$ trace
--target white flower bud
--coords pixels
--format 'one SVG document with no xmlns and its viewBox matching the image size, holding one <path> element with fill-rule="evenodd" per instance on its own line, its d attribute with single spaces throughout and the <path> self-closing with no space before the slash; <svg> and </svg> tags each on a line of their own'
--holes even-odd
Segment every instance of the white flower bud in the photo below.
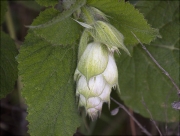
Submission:
<svg viewBox="0 0 180 136">
<path fill-rule="evenodd" d="M 115 86 L 113 85 L 117 84 L 118 80 L 118 72 L 116 64 L 114 58 L 112 54 L 111 55 L 110 53 L 109 58 L 108 64 L 104 72 L 103 71 L 103 75 L 106 81 L 112 86 Z"/>
<path fill-rule="evenodd" d="M 79 98 L 79 107 L 85 107 L 86 113 L 90 116 L 92 120 L 95 120 L 101 113 L 103 103 L 106 102 L 110 107 L 110 95 L 112 87 L 117 86 L 118 86 L 118 73 L 116 64 L 113 55 L 113 53 L 106 48 L 102 44 L 94 42 L 89 44 L 88 45 L 81 57 L 79 61 L 78 66 L 75 72 L 74 77 L 74 78 L 77 82 L 76 94 Z"/>
<path fill-rule="evenodd" d="M 89 31 L 92 37 L 97 41 L 106 45 L 107 45 L 108 48 L 113 51 L 118 51 L 118 48 L 120 48 L 124 50 L 129 56 L 130 54 L 128 50 L 124 44 L 124 37 L 115 27 L 108 23 L 103 21 L 96 21 L 96 23 L 94 24 L 92 29 L 87 29 L 87 31 Z"/>
</svg>

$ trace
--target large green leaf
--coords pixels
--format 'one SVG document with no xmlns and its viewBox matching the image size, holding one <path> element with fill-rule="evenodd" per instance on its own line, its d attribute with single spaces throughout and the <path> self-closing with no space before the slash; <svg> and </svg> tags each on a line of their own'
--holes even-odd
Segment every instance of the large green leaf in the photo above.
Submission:
<svg viewBox="0 0 180 136">
<path fill-rule="evenodd" d="M 46 10 L 40 13 L 40 16 L 36 19 L 34 21 L 30 27 L 32 29 L 33 29 L 36 34 L 41 37 L 48 40 L 48 42 L 52 43 L 54 45 L 62 45 L 73 44 L 80 36 L 80 25 L 77 23 L 71 18 L 70 17 L 74 11 L 75 12 L 78 9 L 85 4 L 85 0 L 79 0 L 69 9 L 61 13 L 58 11 L 52 8 Z M 64 32 L 62 33 L 60 35 L 60 32 Z"/>
<path fill-rule="evenodd" d="M 79 123 L 79 118 L 75 104 L 75 99 L 73 75 L 75 69 L 76 59 L 75 55 L 76 51 L 75 49 L 75 45 L 63 47 L 61 46 L 55 46 L 50 43 L 46 40 L 39 37 L 35 35 L 30 31 L 20 51 L 20 55 L 18 56 L 19 68 L 19 74 L 22 76 L 24 87 L 22 91 L 23 96 L 26 100 L 28 107 L 28 114 L 27 119 L 29 122 L 29 133 L 33 136 L 35 135 L 40 136 L 58 135 L 61 136 L 71 136 L 75 133 L 77 128 L 80 124 Z"/>
<path fill-rule="evenodd" d="M 174 87 L 170 81 L 154 63 L 140 45 L 134 47 L 130 47 L 130 51 L 132 56 L 131 58 L 124 53 L 120 56 L 116 57 L 119 70 L 119 82 L 121 90 L 121 97 L 124 101 L 126 105 L 130 107 L 135 111 L 145 116 L 146 117 L 150 117 L 146 110 L 141 101 L 143 97 L 146 104 L 148 108 L 151 112 L 154 119 L 162 121 L 165 121 L 167 113 L 168 117 L 167 118 L 169 122 L 178 121 L 179 119 L 179 112 L 171 108 L 171 103 L 178 100 L 177 92 Z M 162 38 L 156 40 L 149 45 L 147 45 L 147 49 L 151 52 L 154 57 L 166 71 L 168 71 L 177 84 L 180 85 L 179 80 L 179 49 L 180 51 L 179 42 L 179 1 L 142 1 L 137 4 L 138 9 L 143 13 L 150 24 L 155 28 L 160 29 L 160 33 L 162 36 Z"/>
<path fill-rule="evenodd" d="M 45 39 L 48 39 L 46 40 L 54 45 L 63 45 L 72 44 L 76 42 L 76 41 L 80 36 L 80 26 L 73 20 L 69 17 L 53 25 L 43 28 L 34 30 L 35 33 L 39 36 Z M 62 33 L 60 35 L 60 32 L 64 32 Z"/>
<path fill-rule="evenodd" d="M 30 28 L 42 28 L 47 27 L 60 22 L 61 21 L 67 18 L 68 16 L 69 18 L 72 14 L 86 3 L 86 0 L 77 0 L 69 9 L 65 10 L 61 13 L 57 10 L 56 10 L 53 8 L 48 9 L 43 12 L 41 12 L 39 17 L 34 21 L 32 25 L 36 25 L 34 26 L 30 26 Z"/>
<path fill-rule="evenodd" d="M 0 98 L 4 97 L 13 90 L 18 73 L 17 67 L 17 63 L 15 59 L 16 56 L 18 52 L 17 53 L 16 44 L 15 46 L 14 42 L 8 35 L 1 31 L 1 41 L 0 52 L 1 56 L 0 59 L 1 63 L 0 64 L 0 74 L 1 80 L 0 78 L 1 86 Z"/>
<path fill-rule="evenodd" d="M 138 42 L 134 37 L 131 32 L 132 30 L 142 42 L 148 44 L 158 36 L 158 30 L 151 28 L 147 22 L 144 18 L 142 14 L 140 14 L 138 10 L 134 8 L 134 6 L 127 2 L 116 0 L 88 0 L 87 3 L 88 5 L 93 6 L 97 8 L 109 16 L 109 20 L 112 25 L 113 25 L 124 35 L 125 39 L 125 45 L 134 45 L 138 43 Z"/>
</svg>

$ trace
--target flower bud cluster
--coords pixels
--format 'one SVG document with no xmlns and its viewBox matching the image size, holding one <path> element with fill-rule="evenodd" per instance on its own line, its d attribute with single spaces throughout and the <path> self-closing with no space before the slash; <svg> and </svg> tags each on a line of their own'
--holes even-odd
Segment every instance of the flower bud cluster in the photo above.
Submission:
<svg viewBox="0 0 180 136">
<path fill-rule="evenodd" d="M 74 77 L 77 83 L 76 91 L 76 95 L 79 99 L 78 103 L 79 107 L 85 107 L 86 112 L 90 116 L 92 120 L 96 120 L 98 116 L 100 116 L 102 108 L 103 103 L 106 102 L 110 107 L 110 94 L 112 88 L 117 88 L 119 91 L 118 78 L 118 72 L 116 64 L 114 57 L 114 51 L 119 52 L 118 48 L 123 49 L 126 53 L 130 55 L 129 51 L 125 46 L 123 42 L 124 38 L 122 34 L 114 27 L 107 22 L 107 19 L 105 14 L 97 9 L 93 7 L 85 7 L 82 9 L 84 18 L 84 22 L 76 21 L 85 28 L 84 32 L 82 34 L 79 45 L 78 58 L 78 64 L 75 72 Z"/>
</svg>

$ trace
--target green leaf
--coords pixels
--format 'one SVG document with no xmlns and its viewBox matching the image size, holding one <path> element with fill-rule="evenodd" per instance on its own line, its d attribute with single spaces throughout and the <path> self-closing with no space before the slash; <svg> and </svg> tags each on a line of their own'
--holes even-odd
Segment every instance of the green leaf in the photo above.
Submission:
<svg viewBox="0 0 180 136">
<path fill-rule="evenodd" d="M 41 12 L 40 16 L 35 20 L 30 28 L 33 28 L 35 34 L 43 38 L 49 40 L 47 41 L 54 45 L 61 45 L 74 44 L 79 37 L 80 33 L 80 25 L 73 20 L 70 16 L 73 12 L 80 8 L 81 6 L 85 4 L 85 0 L 78 0 L 70 9 L 61 13 L 53 8 L 45 10 L 46 11 Z"/>
<path fill-rule="evenodd" d="M 61 13 L 58 11 L 52 8 L 48 9 L 43 12 L 41 12 L 40 17 L 39 15 L 38 19 L 33 22 L 33 25 L 38 25 L 36 26 L 28 26 L 31 28 L 42 28 L 50 26 L 59 22 L 67 18 L 68 17 L 69 17 L 77 10 L 85 4 L 86 0 L 77 0 L 75 4 L 71 6 L 71 8 L 67 10 L 66 10 Z"/>
<path fill-rule="evenodd" d="M 120 97 L 124 100 L 125 104 L 131 108 L 136 112 L 146 117 L 150 116 L 143 105 L 141 101 L 143 97 L 146 104 L 152 115 L 155 120 L 165 121 L 167 113 L 167 121 L 170 122 L 179 121 L 179 112 L 171 108 L 171 103 L 178 100 L 177 92 L 174 87 L 170 81 L 167 77 L 154 63 L 140 45 L 137 46 L 129 48 L 132 56 L 131 58 L 124 54 L 115 58 L 118 59 L 117 64 L 119 71 L 119 84 L 121 88 L 121 93 Z M 158 39 L 153 42 L 149 45 L 146 45 L 147 48 L 154 57 L 159 63 L 171 76 L 174 79 L 178 86 L 180 85 L 179 78 L 179 67 L 180 69 L 179 60 L 179 49 L 180 51 L 179 42 L 179 1 L 168 1 L 170 2 L 162 1 L 142 1 L 137 4 L 138 9 L 145 15 L 145 17 L 152 26 L 159 29 L 163 39 Z"/>
<path fill-rule="evenodd" d="M 80 36 L 80 27 L 75 21 L 70 18 L 66 18 L 66 19 L 48 27 L 47 27 L 41 29 L 37 29 L 33 31 L 39 36 L 45 39 L 53 45 L 63 45 L 74 44 L 76 41 Z"/>
<path fill-rule="evenodd" d="M 16 44 L 15 46 L 14 42 L 8 35 L 1 31 L 1 54 L 0 52 L 1 56 L 0 61 L 1 61 L 0 66 L 1 70 L 0 68 L 1 86 L 0 98 L 4 97 L 13 90 L 17 76 L 18 71 L 17 68 L 17 63 L 15 59 L 15 55 L 16 56 L 18 52 L 17 53 Z"/>
<path fill-rule="evenodd" d="M 58 4 L 59 1 L 57 0 L 35 0 L 37 3 L 43 6 L 47 6 L 45 7 L 50 6 L 56 6 L 54 5 Z"/>
<path fill-rule="evenodd" d="M 143 43 L 144 43 L 148 44 L 158 36 L 158 30 L 151 28 L 147 22 L 144 18 L 142 14 L 140 14 L 138 10 L 134 8 L 134 6 L 127 2 L 116 0 L 105 0 L 107 1 L 101 0 L 88 0 L 87 3 L 88 5 L 93 6 L 97 8 L 109 16 L 109 20 L 111 24 L 117 28 L 124 36 L 125 38 L 124 43 L 125 41 L 125 45 L 134 45 L 138 43 L 138 42 L 134 37 L 131 32 L 132 31 L 134 32 L 141 41 Z"/>
<path fill-rule="evenodd" d="M 75 70 L 76 59 L 75 54 L 77 45 L 63 47 L 61 46 L 54 46 L 46 40 L 39 37 L 35 35 L 30 31 L 26 38 L 25 42 L 21 49 L 18 57 L 19 67 L 19 74 L 22 76 L 24 87 L 22 91 L 22 94 L 25 99 L 28 106 L 28 114 L 27 119 L 29 122 L 29 131 L 30 135 L 45 136 L 53 135 L 66 136 L 71 136 L 75 133 L 77 128 L 80 124 L 79 123 L 79 117 L 77 113 L 77 108 L 75 104 L 75 98 L 74 87 L 73 74 Z"/>
<path fill-rule="evenodd" d="M 1 8 L 1 16 L 0 21 L 1 19 L 1 24 L 4 22 L 5 18 L 5 14 L 7 10 L 7 1 L 1 1 L 1 6 L 0 4 Z"/>
</svg>

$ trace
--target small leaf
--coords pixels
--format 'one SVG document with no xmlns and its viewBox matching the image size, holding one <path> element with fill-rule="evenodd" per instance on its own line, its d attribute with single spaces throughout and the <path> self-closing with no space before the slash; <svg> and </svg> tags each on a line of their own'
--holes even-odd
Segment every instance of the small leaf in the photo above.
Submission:
<svg viewBox="0 0 180 136">
<path fill-rule="evenodd" d="M 29 33 L 26 37 L 26 39 L 21 49 L 18 57 L 19 67 L 19 72 L 22 77 L 24 87 L 22 91 L 22 94 L 25 99 L 28 106 L 28 114 L 27 119 L 29 123 L 29 131 L 30 135 L 45 136 L 55 135 L 64 136 L 71 136 L 75 133 L 77 128 L 80 124 L 80 122 L 75 103 L 75 95 L 73 90 L 75 90 L 74 86 L 73 75 L 75 69 L 76 55 L 76 49 L 77 45 L 72 45 L 64 47 L 60 46 L 52 46 L 52 44 L 46 41 L 46 40 L 34 35 L 30 30 Z"/>
<path fill-rule="evenodd" d="M 141 41 L 143 43 L 149 44 L 152 40 L 154 40 L 158 34 L 158 30 L 154 29 L 152 29 L 144 18 L 142 14 L 129 3 L 127 2 L 115 0 L 105 0 L 107 1 L 99 0 L 88 0 L 87 3 L 88 5 L 93 6 L 105 13 L 106 15 L 110 16 L 109 20 L 111 24 L 117 28 L 123 35 L 125 38 L 125 45 L 134 45 L 138 43 L 138 42 L 131 33 L 131 31 L 133 31 Z"/>
<path fill-rule="evenodd" d="M 13 90 L 17 76 L 18 71 L 17 68 L 17 63 L 15 59 L 16 56 L 18 52 L 17 53 L 16 44 L 15 46 L 14 42 L 8 35 L 1 31 L 1 46 L 0 55 L 1 53 L 0 62 L 1 60 L 0 67 L 1 67 L 0 71 L 1 83 L 1 87 L 0 98 L 2 98 L 4 97 Z"/>
</svg>

